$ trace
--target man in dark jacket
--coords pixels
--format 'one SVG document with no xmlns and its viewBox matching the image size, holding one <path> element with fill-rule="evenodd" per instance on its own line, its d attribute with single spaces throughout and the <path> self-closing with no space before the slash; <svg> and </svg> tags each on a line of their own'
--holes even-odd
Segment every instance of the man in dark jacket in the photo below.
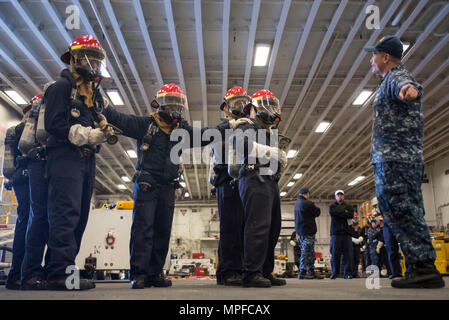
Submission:
<svg viewBox="0 0 449 320">
<path fill-rule="evenodd" d="M 302 249 L 301 252 L 300 265 L 299 270 L 298 279 L 322 279 L 324 278 L 314 273 L 315 252 L 314 250 L 315 240 L 315 235 L 317 231 L 317 227 L 315 219 L 321 214 L 320 210 L 313 202 L 309 200 L 310 196 L 310 192 L 308 188 L 304 187 L 299 190 L 299 197 L 295 204 L 295 228 L 300 240 Z"/>
<path fill-rule="evenodd" d="M 25 126 L 25 123 L 30 113 L 31 105 L 29 105 L 23 109 L 24 116 L 22 120 L 18 125 L 11 129 L 15 131 L 14 151 L 13 155 L 14 159 L 14 174 L 12 178 L 12 185 L 17 201 L 17 219 L 15 229 L 12 251 L 12 258 L 11 267 L 9 271 L 5 286 L 7 289 L 14 290 L 20 290 L 21 266 L 24 257 L 25 251 L 26 233 L 30 210 L 29 179 L 27 169 L 27 158 L 22 155 L 18 148 L 19 141 Z"/>
<path fill-rule="evenodd" d="M 330 279 L 336 279 L 340 269 L 340 258 L 343 253 L 343 256 L 345 265 L 344 270 L 344 275 L 345 279 L 352 279 L 352 246 L 351 233 L 349 229 L 348 219 L 352 219 L 354 211 L 352 207 L 344 202 L 344 190 L 336 190 L 335 195 L 336 201 L 329 205 L 329 213 L 331 216 L 331 226 L 330 231 L 331 237 L 331 241 L 330 245 L 332 258 L 331 257 L 332 273 Z"/>
</svg>

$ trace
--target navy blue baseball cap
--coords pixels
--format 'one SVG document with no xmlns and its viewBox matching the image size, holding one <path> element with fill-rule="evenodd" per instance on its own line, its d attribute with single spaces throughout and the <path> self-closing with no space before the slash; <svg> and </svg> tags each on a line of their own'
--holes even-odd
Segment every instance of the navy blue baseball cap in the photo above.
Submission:
<svg viewBox="0 0 449 320">
<path fill-rule="evenodd" d="M 305 194 L 309 193 L 309 189 L 306 187 L 302 187 L 304 188 L 300 188 L 299 193 L 300 194 Z"/>
<path fill-rule="evenodd" d="M 378 43 L 374 46 L 369 46 L 364 48 L 365 51 L 370 52 L 382 52 L 387 53 L 395 57 L 400 59 L 402 58 L 403 50 L 403 45 L 401 41 L 397 37 L 393 36 L 386 36 L 382 38 L 381 38 Z"/>
</svg>

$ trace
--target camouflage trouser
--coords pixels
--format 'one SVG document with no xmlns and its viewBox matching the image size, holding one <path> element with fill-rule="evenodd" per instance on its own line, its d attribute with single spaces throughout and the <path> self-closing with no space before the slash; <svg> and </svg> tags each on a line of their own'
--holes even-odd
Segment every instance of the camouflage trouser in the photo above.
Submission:
<svg viewBox="0 0 449 320">
<path fill-rule="evenodd" d="M 313 271 L 314 269 L 315 255 L 314 245 L 315 247 L 315 236 L 304 235 L 300 235 L 299 238 L 301 245 L 301 249 L 300 268 L 299 266 L 300 271 Z"/>
<path fill-rule="evenodd" d="M 431 241 L 428 227 L 424 219 L 424 207 L 421 186 L 424 170 L 424 166 L 420 164 L 415 164 L 396 162 L 383 162 L 375 164 L 374 175 L 374 179 L 379 208 L 384 218 L 400 245 L 406 260 L 410 263 L 415 263 L 419 261 L 435 261 L 436 254 Z"/>
</svg>

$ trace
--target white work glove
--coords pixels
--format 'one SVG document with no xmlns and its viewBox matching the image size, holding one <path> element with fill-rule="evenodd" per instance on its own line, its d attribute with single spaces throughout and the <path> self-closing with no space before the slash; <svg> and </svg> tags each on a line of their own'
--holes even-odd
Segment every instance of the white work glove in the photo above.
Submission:
<svg viewBox="0 0 449 320">
<path fill-rule="evenodd" d="M 230 120 L 229 123 L 229 127 L 233 130 L 234 130 L 239 126 L 244 123 L 248 123 L 252 124 L 252 121 L 250 119 L 243 117 L 244 118 L 234 119 Z"/>
<path fill-rule="evenodd" d="M 273 159 L 280 162 L 280 163 L 282 167 L 286 167 L 287 163 L 287 159 L 285 151 L 282 150 L 276 147 L 272 147 L 254 142 L 252 150 L 248 157 L 257 158 Z"/>
<path fill-rule="evenodd" d="M 383 244 L 383 242 L 379 241 L 376 248 L 376 253 L 379 254 L 380 254 L 380 249 L 382 248 Z"/>
<path fill-rule="evenodd" d="M 365 251 L 366 247 L 366 245 L 365 245 L 361 247 L 361 252 L 363 253 Z"/>
<path fill-rule="evenodd" d="M 358 245 L 359 243 L 358 239 L 352 237 L 351 239 L 353 243 L 353 244 Z"/>
<path fill-rule="evenodd" d="M 294 240 L 290 240 L 290 245 L 295 246 L 296 246 L 296 242 Z"/>
<path fill-rule="evenodd" d="M 363 237 L 361 236 L 358 238 L 359 244 L 363 242 Z"/>
<path fill-rule="evenodd" d="M 77 146 L 90 145 L 96 145 L 106 141 L 106 138 L 102 130 L 98 128 L 94 129 L 90 127 L 84 127 L 79 124 L 71 126 L 69 131 L 68 140 L 73 144 Z"/>
</svg>

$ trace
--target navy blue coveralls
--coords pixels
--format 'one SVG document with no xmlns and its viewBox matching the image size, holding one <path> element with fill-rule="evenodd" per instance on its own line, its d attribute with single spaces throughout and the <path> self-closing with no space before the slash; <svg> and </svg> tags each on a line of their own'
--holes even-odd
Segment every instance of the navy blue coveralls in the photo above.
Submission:
<svg viewBox="0 0 449 320">
<path fill-rule="evenodd" d="M 27 160 L 18 149 L 18 145 L 20 138 L 25 126 L 25 123 L 19 123 L 15 129 L 15 135 L 16 139 L 14 147 L 14 164 L 16 168 L 14 175 L 12 179 L 13 188 L 17 201 L 17 217 L 14 236 L 12 252 L 12 264 L 7 278 L 6 285 L 13 287 L 21 278 L 21 267 L 25 252 L 26 233 L 30 210 L 30 203 L 29 180 L 27 170 Z"/>
<path fill-rule="evenodd" d="M 48 197 L 48 181 L 46 175 L 46 149 L 38 143 L 28 153 L 28 169 L 31 205 L 32 210 L 29 219 L 26 238 L 26 248 L 25 255 L 22 266 L 22 282 L 23 282 L 35 277 L 42 279 L 46 279 L 46 272 L 42 266 L 42 262 L 46 244 L 47 246 L 49 230 L 47 207 Z M 45 264 L 48 264 L 49 252 L 48 248 L 45 257 Z"/>
<path fill-rule="evenodd" d="M 344 202 L 339 205 L 337 201 L 329 205 L 329 213 L 331 216 L 331 240 L 330 244 L 331 252 L 331 256 L 332 274 L 338 275 L 340 270 L 340 258 L 343 253 L 344 264 L 345 262 L 344 271 L 344 276 L 352 276 L 352 271 L 353 249 L 351 236 L 351 232 L 348 225 L 347 220 L 353 218 L 353 208 Z"/>
<path fill-rule="evenodd" d="M 69 69 L 64 69 L 61 74 L 61 78 L 49 87 L 46 91 L 43 98 L 46 106 L 45 119 L 45 127 L 50 135 L 47 145 L 48 204 L 49 228 L 48 246 L 51 253 L 47 268 L 48 280 L 57 280 L 67 277 L 66 268 L 75 264 L 75 259 L 79 251 L 83 234 L 87 224 L 90 205 L 95 179 L 95 149 L 91 146 L 77 147 L 68 141 L 69 130 L 72 125 L 81 124 L 81 126 L 94 128 L 94 118 L 92 110 L 83 103 L 78 107 L 81 115 L 77 118 L 71 117 L 70 113 L 71 107 L 70 102 L 71 90 L 77 85 Z"/>
<path fill-rule="evenodd" d="M 256 275 L 260 275 L 266 278 L 271 275 L 274 268 L 274 250 L 279 237 L 281 226 L 281 212 L 279 190 L 278 185 L 280 166 L 278 162 L 276 173 L 271 175 L 260 175 L 259 170 L 262 166 L 258 159 L 254 167 L 250 164 L 248 154 L 245 152 L 243 164 L 239 172 L 239 191 L 243 206 L 244 214 L 244 235 L 243 246 L 244 250 L 243 273 L 243 282 L 251 282 Z M 237 127 L 244 132 L 248 130 L 264 130 L 266 135 L 265 139 L 267 146 L 270 140 L 270 133 L 256 123 L 253 124 L 245 123 Z M 237 141 L 244 144 L 244 150 L 251 152 L 253 147 L 248 138 L 244 137 L 244 142 L 239 141 L 239 137 L 237 137 Z"/>
<path fill-rule="evenodd" d="M 239 193 L 238 185 L 228 173 L 227 159 L 226 155 L 225 146 L 226 143 L 224 139 L 222 142 L 218 142 L 213 146 L 214 154 L 217 160 L 214 168 L 215 176 L 213 184 L 216 189 L 219 219 L 220 219 L 220 237 L 218 247 L 218 265 L 216 273 L 218 279 L 225 279 L 235 273 L 241 274 L 243 266 L 243 209 Z"/>
<path fill-rule="evenodd" d="M 163 268 L 168 250 L 175 204 L 175 186 L 174 181 L 179 175 L 179 165 L 172 162 L 170 158 L 171 149 L 179 142 L 170 140 L 170 136 L 159 129 L 153 135 L 147 151 L 140 152 L 143 141 L 151 124 L 153 124 L 158 128 L 156 122 L 152 116 L 141 116 L 129 115 L 118 112 L 111 106 L 105 109 L 105 115 L 109 123 L 121 129 L 124 135 L 137 140 L 137 146 L 138 156 L 136 168 L 141 174 L 135 179 L 133 191 L 134 203 L 130 242 L 130 280 L 134 280 L 138 276 L 146 276 L 147 281 L 153 279 L 162 274 Z M 189 133 L 192 143 L 193 128 L 187 125 L 185 121 L 181 121 L 182 127 Z M 147 191 L 143 191 L 139 186 L 140 179 L 152 186 Z M 209 143 L 202 142 L 202 146 Z M 203 128 L 202 132 L 208 128 Z"/>
</svg>

